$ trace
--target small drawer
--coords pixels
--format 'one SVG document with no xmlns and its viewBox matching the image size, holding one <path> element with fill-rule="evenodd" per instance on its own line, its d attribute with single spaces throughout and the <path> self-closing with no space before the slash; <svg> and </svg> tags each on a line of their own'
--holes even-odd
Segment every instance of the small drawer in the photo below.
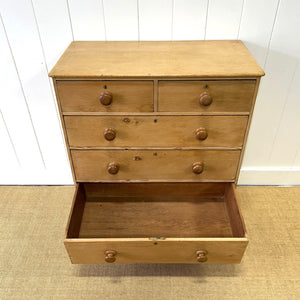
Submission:
<svg viewBox="0 0 300 300">
<path fill-rule="evenodd" d="M 159 81 L 159 88 L 158 109 L 162 112 L 182 112 L 225 113 L 243 113 L 248 114 L 251 109 L 255 88 L 256 80 L 229 80 L 225 81 Z"/>
<path fill-rule="evenodd" d="M 139 181 L 146 181 L 150 180 L 157 181 L 234 181 L 241 151 L 235 150 L 155 150 L 71 150 L 71 154 L 75 173 L 76 180 L 81 182 L 92 181 L 96 182 L 101 181 L 126 181 L 130 180 Z"/>
<path fill-rule="evenodd" d="M 74 80 L 66 81 L 63 80 L 56 83 L 57 87 L 58 97 L 60 101 L 63 112 L 153 112 L 153 81 L 93 81 L 95 80 L 79 81 Z"/>
<path fill-rule="evenodd" d="M 195 148 L 208 147 L 237 148 L 242 148 L 248 116 L 66 116 L 64 117 L 68 138 L 69 144 L 71 148 L 96 147 L 150 147 L 173 148 L 191 147 Z"/>
<path fill-rule="evenodd" d="M 77 264 L 128 263 L 240 263 L 248 243 L 243 218 L 238 205 L 233 184 L 229 183 L 100 183 L 96 184 L 80 183 L 77 186 L 66 232 L 65 245 L 72 263 Z"/>
</svg>

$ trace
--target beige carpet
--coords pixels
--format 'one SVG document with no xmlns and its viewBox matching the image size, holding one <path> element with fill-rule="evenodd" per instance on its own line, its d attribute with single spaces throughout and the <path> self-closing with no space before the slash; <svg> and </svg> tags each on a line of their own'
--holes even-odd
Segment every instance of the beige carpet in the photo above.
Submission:
<svg viewBox="0 0 300 300">
<path fill-rule="evenodd" d="M 74 191 L 74 187 L 0 187 L 0 299 L 161 299 L 300 299 L 300 188 L 248 187 L 238 187 L 238 195 L 249 235 L 250 243 L 242 263 L 238 265 L 165 265 L 71 265 L 63 245 L 64 231 Z"/>
</svg>

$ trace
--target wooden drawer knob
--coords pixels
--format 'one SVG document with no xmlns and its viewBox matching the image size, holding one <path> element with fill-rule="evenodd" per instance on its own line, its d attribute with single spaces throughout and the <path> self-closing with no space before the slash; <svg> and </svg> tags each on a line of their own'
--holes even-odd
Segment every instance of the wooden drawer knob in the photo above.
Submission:
<svg viewBox="0 0 300 300">
<path fill-rule="evenodd" d="M 113 99 L 113 97 L 112 93 L 108 91 L 105 91 L 101 93 L 100 96 L 100 102 L 101 104 L 106 106 L 111 104 Z"/>
<path fill-rule="evenodd" d="M 197 257 L 197 261 L 200 262 L 206 262 L 208 260 L 207 255 L 207 251 L 205 250 L 198 250 L 196 253 Z"/>
<path fill-rule="evenodd" d="M 105 253 L 105 261 L 108 263 L 112 263 L 116 261 L 116 256 L 117 252 L 114 250 L 107 250 L 103 253 Z"/>
<path fill-rule="evenodd" d="M 194 164 L 193 162 L 192 169 L 193 173 L 197 174 L 201 174 L 203 172 L 204 166 L 203 162 L 195 162 Z"/>
<path fill-rule="evenodd" d="M 211 95 L 206 91 L 200 94 L 200 98 L 199 100 L 201 105 L 204 106 L 208 106 L 212 103 L 212 99 L 213 100 Z"/>
<path fill-rule="evenodd" d="M 109 141 L 110 141 L 114 140 L 116 136 L 116 132 L 115 129 L 111 128 L 106 128 L 104 132 L 104 138 Z"/>
<path fill-rule="evenodd" d="M 113 162 L 112 162 L 110 163 L 109 163 L 107 167 L 108 173 L 112 174 L 113 175 L 117 174 L 119 170 L 119 165 L 117 163 Z"/>
<path fill-rule="evenodd" d="M 205 140 L 207 138 L 208 134 L 205 128 L 198 128 L 195 133 L 197 139 L 201 140 Z"/>
</svg>

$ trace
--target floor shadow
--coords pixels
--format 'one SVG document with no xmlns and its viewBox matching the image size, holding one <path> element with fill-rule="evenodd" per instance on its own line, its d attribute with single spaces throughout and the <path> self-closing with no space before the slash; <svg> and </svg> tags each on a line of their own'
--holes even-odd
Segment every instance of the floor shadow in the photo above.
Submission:
<svg viewBox="0 0 300 300">
<path fill-rule="evenodd" d="M 240 265 L 226 264 L 227 265 L 215 264 L 207 265 L 193 264 L 120 264 L 118 265 L 80 265 L 74 266 L 76 275 L 80 277 L 108 277 L 144 276 L 163 276 L 204 277 L 209 276 L 232 277 L 239 276 L 241 269 Z"/>
</svg>

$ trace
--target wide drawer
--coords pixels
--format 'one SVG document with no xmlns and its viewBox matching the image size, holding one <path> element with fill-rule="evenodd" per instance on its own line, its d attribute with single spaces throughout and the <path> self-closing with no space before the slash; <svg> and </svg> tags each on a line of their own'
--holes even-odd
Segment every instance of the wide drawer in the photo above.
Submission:
<svg viewBox="0 0 300 300">
<path fill-rule="evenodd" d="M 255 80 L 228 80 L 226 81 L 160 81 L 159 84 L 158 110 L 164 112 L 182 112 L 225 113 L 250 113 L 255 87 Z"/>
<path fill-rule="evenodd" d="M 229 183 L 100 183 L 96 184 L 80 183 L 77 186 L 66 232 L 65 245 L 72 263 L 79 264 L 124 263 L 240 263 L 248 242 L 242 216 L 237 201 L 233 184 Z"/>
<path fill-rule="evenodd" d="M 247 116 L 108 116 L 65 116 L 65 123 L 70 147 L 158 147 L 167 148 L 174 147 L 211 147 L 236 148 L 242 147 L 246 127 L 248 118 Z"/>
<path fill-rule="evenodd" d="M 71 81 L 56 81 L 58 95 L 63 112 L 153 112 L 153 81 L 96 81 L 92 80 L 88 81 Z"/>
<path fill-rule="evenodd" d="M 241 151 L 235 150 L 226 151 L 221 149 L 216 151 L 210 150 L 71 150 L 71 154 L 75 173 L 76 181 L 126 181 L 130 180 L 143 181 L 153 180 L 156 181 L 166 181 L 170 180 L 177 181 L 234 181 Z"/>
</svg>

